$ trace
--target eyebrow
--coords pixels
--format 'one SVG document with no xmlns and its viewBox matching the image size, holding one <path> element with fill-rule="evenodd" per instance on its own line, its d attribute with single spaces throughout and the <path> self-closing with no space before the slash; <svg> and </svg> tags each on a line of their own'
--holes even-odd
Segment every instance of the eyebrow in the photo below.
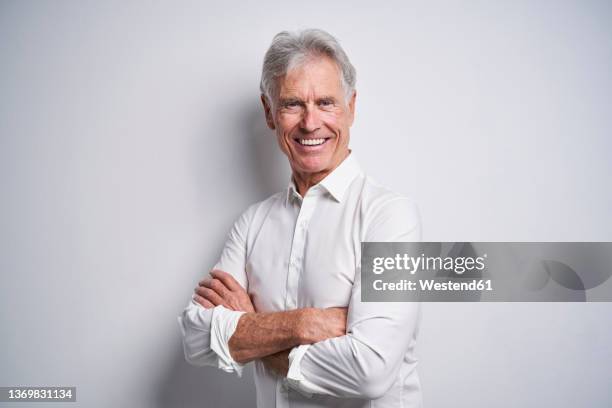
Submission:
<svg viewBox="0 0 612 408">
<path fill-rule="evenodd" d="M 328 102 L 336 103 L 336 98 L 332 96 L 324 96 L 317 99 L 317 103 L 319 103 L 323 101 Z"/>
<path fill-rule="evenodd" d="M 296 97 L 281 97 L 280 100 L 280 105 L 284 106 L 291 103 L 295 103 L 301 105 L 301 106 L 305 105 L 305 101 L 300 98 Z M 323 96 L 318 98 L 317 97 L 316 103 L 327 102 L 336 103 L 336 98 L 332 96 Z"/>
<path fill-rule="evenodd" d="M 303 100 L 299 98 L 295 97 L 287 97 L 285 98 L 281 97 L 280 99 L 280 103 L 283 107 L 284 106 L 291 103 L 296 103 L 302 105 L 304 105 L 305 104 Z"/>
</svg>

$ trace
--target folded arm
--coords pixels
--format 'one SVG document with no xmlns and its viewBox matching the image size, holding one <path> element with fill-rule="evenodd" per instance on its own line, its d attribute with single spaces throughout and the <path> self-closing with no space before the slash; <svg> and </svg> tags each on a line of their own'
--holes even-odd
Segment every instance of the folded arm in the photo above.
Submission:
<svg viewBox="0 0 612 408">
<path fill-rule="evenodd" d="M 409 347 L 413 346 L 419 318 L 419 303 L 381 302 L 364 303 L 360 301 L 360 291 L 355 291 L 349 310 L 348 333 L 344 336 L 333 338 L 308 346 L 301 346 L 291 352 L 287 377 L 292 387 L 308 394 L 324 394 L 339 397 L 349 397 L 375 399 L 384 395 L 398 377 L 399 369 Z"/>
<path fill-rule="evenodd" d="M 247 292 L 248 284 L 245 271 L 246 265 L 246 238 L 255 207 L 251 207 L 238 218 L 229 234 L 219 260 L 208 277 L 199 282 L 192 299 L 178 319 L 183 339 L 183 346 L 186 360 L 193 365 L 202 366 L 206 365 L 215 366 L 226 371 L 241 373 L 243 364 L 259 357 L 273 370 L 283 374 L 287 371 L 289 349 L 302 344 L 308 344 L 346 334 L 346 308 L 317 309 L 310 308 L 270 313 L 256 313 Z"/>
<path fill-rule="evenodd" d="M 346 308 L 306 308 L 280 312 L 256 313 L 244 288 L 229 274 L 219 270 L 211 271 L 211 277 L 201 281 L 195 291 L 194 300 L 199 306 L 199 313 L 206 314 L 201 309 L 212 312 L 208 333 L 194 328 L 207 323 L 200 320 L 188 319 L 192 324 L 192 330 L 186 330 L 186 347 L 186 356 L 191 355 L 188 361 L 196 365 L 214 365 L 219 357 L 219 367 L 228 371 L 238 371 L 242 365 L 259 358 L 271 356 L 264 360 L 275 371 L 284 375 L 287 371 L 289 350 L 296 346 L 315 343 L 330 338 L 346 334 Z M 205 337 L 211 337 L 207 344 Z"/>
<path fill-rule="evenodd" d="M 291 386 L 305 393 L 317 393 L 343 397 L 353 397 L 373 399 L 383 395 L 396 379 L 402 360 L 413 343 L 418 329 L 419 305 L 415 303 L 361 303 L 360 271 L 357 269 L 348 314 L 347 331 L 330 328 L 325 321 L 336 317 L 338 326 L 346 320 L 336 311 L 328 309 L 300 309 L 286 312 L 266 313 L 232 309 L 232 301 L 224 299 L 231 291 L 216 290 L 203 281 L 192 302 L 191 316 L 183 326 L 192 328 L 184 337 L 186 359 L 196 365 L 214 365 L 219 358 L 219 367 L 231 371 L 239 371 L 240 363 L 261 358 L 268 367 L 287 377 Z M 415 206 L 408 201 L 397 200 L 379 210 L 371 222 L 374 226 L 362 240 L 366 241 L 420 241 L 420 226 Z M 230 236 L 219 265 L 228 265 L 233 277 L 245 288 L 244 263 L 230 264 L 228 254 L 237 253 L 234 258 L 244 257 L 243 236 Z M 218 346 L 219 342 L 225 344 L 225 354 Z M 224 335 L 217 335 L 220 327 L 224 327 Z M 197 305 L 197 313 L 193 313 L 193 305 Z M 237 234 L 240 230 L 235 227 L 232 233 Z M 214 313 L 219 319 L 211 318 Z M 203 290 L 202 286 L 213 291 Z"/>
<path fill-rule="evenodd" d="M 290 364 L 287 376 L 289 384 L 294 388 L 308 394 L 324 394 L 339 397 L 351 397 L 373 399 L 383 396 L 397 379 L 402 362 L 407 358 L 407 351 L 414 347 L 420 319 L 420 304 L 413 302 L 361 302 L 361 271 L 357 268 L 348 310 L 347 335 L 296 348 L 290 354 Z M 386 202 L 370 212 L 371 218 L 362 241 L 371 242 L 409 242 L 421 240 L 420 217 L 414 203 L 404 198 L 399 198 Z M 415 365 L 417 361 L 409 361 Z"/>
<path fill-rule="evenodd" d="M 241 316 L 236 329 L 228 343 L 229 349 L 234 360 L 243 364 L 256 359 L 278 353 L 299 345 L 315 343 L 330 338 L 346 334 L 346 308 L 330 308 L 326 309 L 310 308 L 304 308 L 284 312 L 262 313 L 248 313 Z"/>
</svg>

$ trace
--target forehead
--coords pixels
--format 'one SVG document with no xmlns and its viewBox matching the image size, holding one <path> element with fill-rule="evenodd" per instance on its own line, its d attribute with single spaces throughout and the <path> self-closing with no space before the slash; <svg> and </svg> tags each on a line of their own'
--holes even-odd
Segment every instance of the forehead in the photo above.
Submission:
<svg viewBox="0 0 612 408">
<path fill-rule="evenodd" d="M 281 97 L 288 96 L 301 96 L 306 97 L 311 94 L 342 94 L 342 86 L 339 66 L 331 58 L 324 56 L 317 57 L 310 57 L 303 62 L 287 72 L 287 74 L 279 79 L 279 89 Z"/>
</svg>

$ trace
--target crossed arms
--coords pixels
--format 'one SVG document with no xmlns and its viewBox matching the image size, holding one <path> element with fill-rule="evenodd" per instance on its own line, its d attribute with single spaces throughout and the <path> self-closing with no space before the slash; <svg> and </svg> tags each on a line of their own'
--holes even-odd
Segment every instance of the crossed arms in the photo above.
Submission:
<svg viewBox="0 0 612 408">
<path fill-rule="evenodd" d="M 183 335 L 187 360 L 194 365 L 217 365 L 218 356 L 211 350 L 212 334 L 188 327 L 205 316 L 215 312 L 219 305 L 233 313 L 244 312 L 240 317 L 234 333 L 227 343 L 232 359 L 239 363 L 259 359 L 270 369 L 289 380 L 289 385 L 307 394 L 320 394 L 342 397 L 377 399 L 384 395 L 398 378 L 400 367 L 405 358 L 408 348 L 412 347 L 421 308 L 415 303 L 388 302 L 383 304 L 376 302 L 360 302 L 360 283 L 354 286 L 348 308 L 334 308 L 326 309 L 306 308 L 280 312 L 264 313 L 255 312 L 247 294 L 237 282 L 228 278 L 229 274 L 213 271 L 211 277 L 200 282 L 194 297 L 198 310 L 194 307 L 185 312 L 199 315 L 183 315 L 187 332 Z M 298 362 L 297 374 L 292 371 L 296 362 L 289 363 L 288 354 L 296 345 L 306 350 Z"/>
<path fill-rule="evenodd" d="M 254 213 L 247 211 L 236 221 L 215 268 L 232 273 L 214 272 L 198 285 L 192 301 L 180 317 L 186 360 L 195 365 L 213 365 L 226 371 L 241 372 L 240 363 L 260 359 L 268 368 L 286 377 L 290 386 L 303 392 L 343 397 L 374 399 L 383 396 L 399 377 L 401 364 L 408 364 L 400 375 L 407 375 L 417 362 L 406 356 L 414 344 L 421 309 L 417 303 L 385 302 L 361 302 L 361 275 L 357 270 L 347 308 L 318 309 L 308 308 L 268 313 L 257 312 L 244 288 L 248 285 L 245 269 L 247 232 Z M 395 199 L 374 215 L 364 241 L 391 241 L 404 242 L 420 240 L 420 229 L 415 208 L 407 201 Z M 230 338 L 224 337 L 219 327 L 227 327 L 230 320 L 235 328 Z M 223 338 L 224 348 L 218 347 L 216 338 Z M 291 351 L 292 360 L 287 359 Z"/>
<path fill-rule="evenodd" d="M 347 308 L 305 308 L 281 312 L 261 313 L 256 312 L 248 295 L 242 286 L 229 274 L 220 270 L 213 270 L 210 278 L 200 281 L 194 295 L 195 301 L 208 309 L 220 305 L 230 310 L 246 312 L 239 319 L 237 327 L 228 344 L 231 356 L 237 362 L 243 364 L 261 358 L 266 366 L 282 376 L 287 376 L 289 362 L 288 356 L 292 348 L 299 345 L 312 344 L 331 338 L 346 335 L 346 322 Z"/>
</svg>

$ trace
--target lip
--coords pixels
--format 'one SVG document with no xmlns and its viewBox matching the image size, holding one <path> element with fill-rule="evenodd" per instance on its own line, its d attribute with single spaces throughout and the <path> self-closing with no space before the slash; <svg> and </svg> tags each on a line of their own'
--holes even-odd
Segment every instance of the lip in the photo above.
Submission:
<svg viewBox="0 0 612 408">
<path fill-rule="evenodd" d="M 293 144 L 300 150 L 304 151 L 305 152 L 316 152 L 320 150 L 324 149 L 327 144 L 331 139 L 331 137 L 324 137 L 325 141 L 322 144 L 318 145 L 310 146 L 312 145 L 302 145 L 299 141 L 299 139 L 292 139 Z M 307 139 L 320 139 L 320 137 L 318 138 L 304 138 Z"/>
</svg>

